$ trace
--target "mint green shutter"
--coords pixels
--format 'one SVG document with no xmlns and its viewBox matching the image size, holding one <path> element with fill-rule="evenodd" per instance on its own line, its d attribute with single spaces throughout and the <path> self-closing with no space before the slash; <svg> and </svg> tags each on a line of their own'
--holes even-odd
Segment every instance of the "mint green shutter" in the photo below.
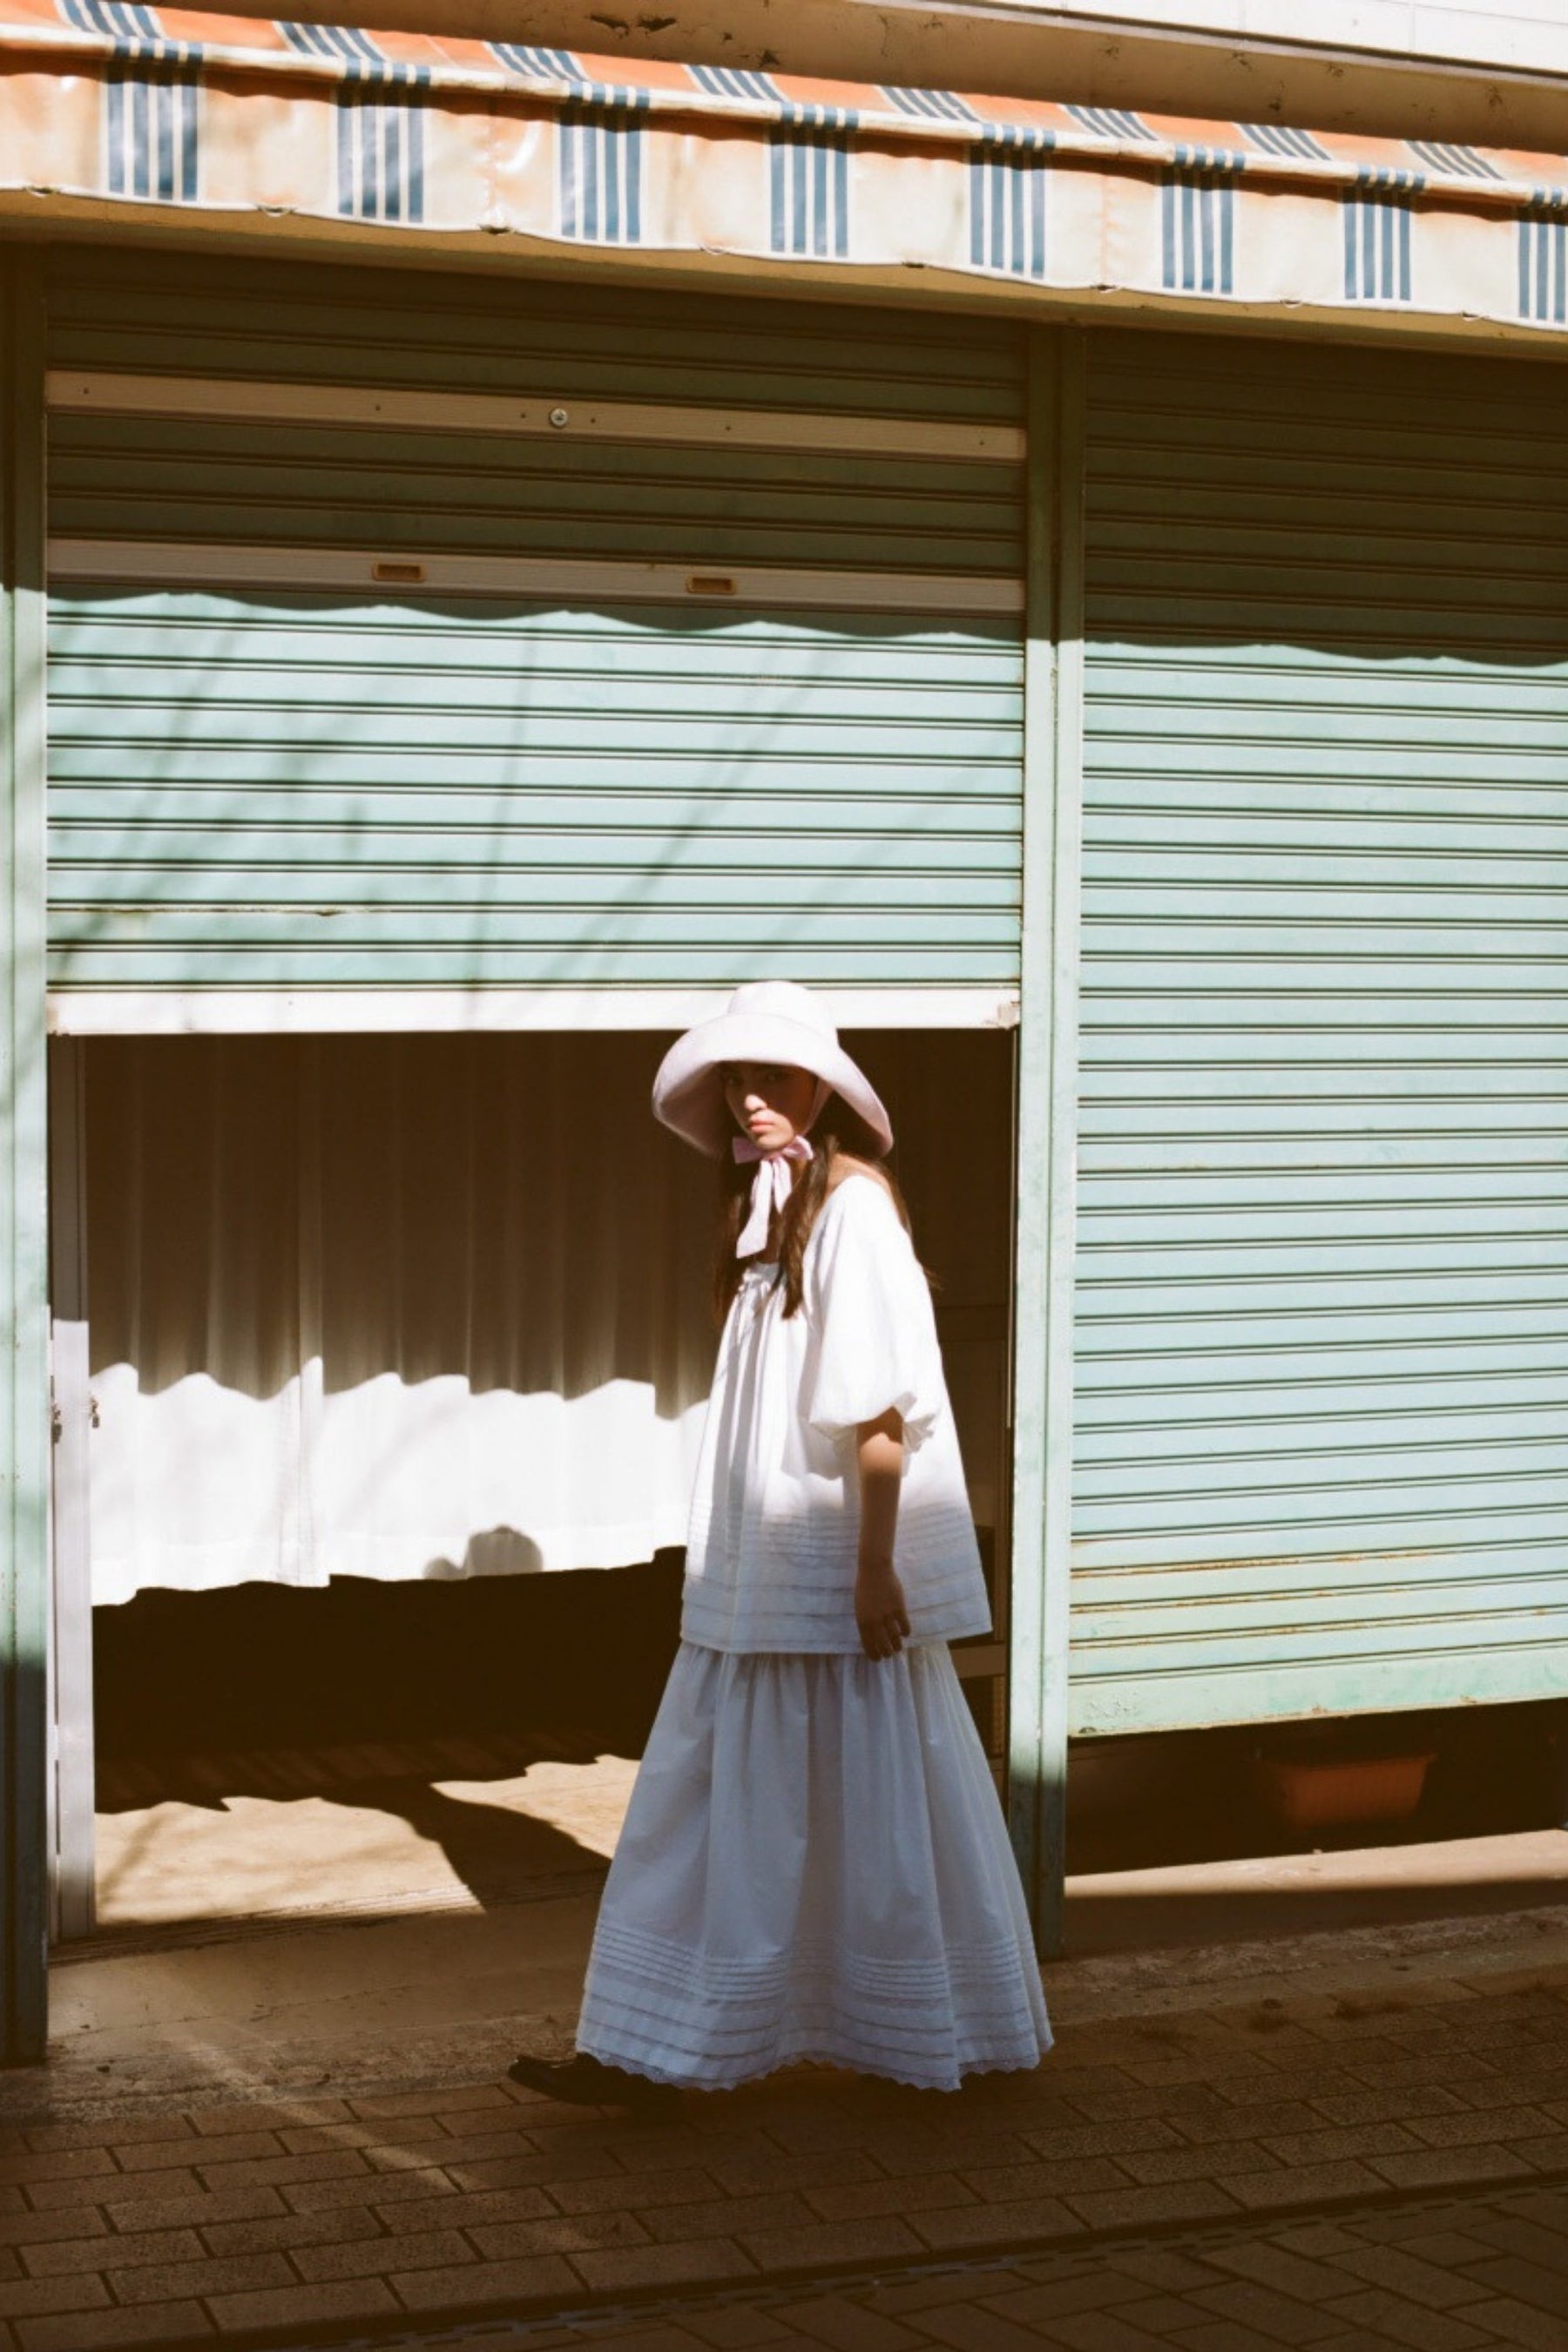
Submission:
<svg viewBox="0 0 1568 2352">
<path fill-rule="evenodd" d="M 1087 482 L 1087 721 L 1072 1727 L 1100 1731 L 1568 1691 L 1568 1099 L 1563 1024 L 1568 877 L 1568 419 L 1556 371 L 1488 361 L 1108 333 L 1093 337 Z"/>
<path fill-rule="evenodd" d="M 1021 349 L 1013 331 L 886 311 L 479 279 L 80 254 L 63 257 L 52 299 L 50 715 L 53 985 L 137 989 L 723 984 L 743 971 L 840 983 L 1014 984 L 1018 970 L 1022 624 Z M 199 386 L 256 383 L 548 400 L 567 414 L 558 433 L 95 413 L 58 403 L 58 386 L 131 373 Z M 453 561 L 545 565 L 527 593 L 455 593 L 397 571 Z M 600 402 L 695 413 L 695 438 L 655 443 L 577 429 Z M 385 582 L 346 591 L 289 577 L 344 553 Z M 619 566 L 609 585 L 552 587 L 552 567 Z M 778 442 L 733 446 L 733 420 L 784 419 Z M 138 583 L 136 566 L 173 552 L 193 577 Z M 875 433 L 871 450 L 818 446 L 846 423 Z M 1005 457 L 940 445 L 984 427 Z M 665 567 L 662 595 L 639 593 L 637 565 Z M 236 563 L 273 578 L 203 579 Z M 748 594 L 748 567 L 785 589 Z"/>
</svg>

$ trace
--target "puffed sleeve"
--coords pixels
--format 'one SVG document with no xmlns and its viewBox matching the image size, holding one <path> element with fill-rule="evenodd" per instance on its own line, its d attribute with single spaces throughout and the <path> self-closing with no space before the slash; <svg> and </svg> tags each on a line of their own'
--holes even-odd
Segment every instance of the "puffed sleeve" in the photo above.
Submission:
<svg viewBox="0 0 1568 2352">
<path fill-rule="evenodd" d="M 806 1304 L 816 1329 L 805 1371 L 805 1415 L 811 1426 L 834 1440 L 894 1408 L 903 1416 L 905 1445 L 913 1451 L 929 1436 L 946 1405 L 931 1290 L 890 1198 L 873 1179 L 851 1176 L 831 1195 L 821 1214 L 806 1284 Z"/>
</svg>

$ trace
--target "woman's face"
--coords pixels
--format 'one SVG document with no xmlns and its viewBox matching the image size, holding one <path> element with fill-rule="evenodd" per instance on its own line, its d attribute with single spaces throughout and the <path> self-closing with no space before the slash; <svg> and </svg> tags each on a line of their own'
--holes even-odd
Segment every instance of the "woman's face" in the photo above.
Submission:
<svg viewBox="0 0 1568 2352">
<path fill-rule="evenodd" d="M 780 1150 L 809 1125 L 818 1083 L 811 1073 L 786 1066 L 754 1063 L 727 1063 L 720 1071 L 727 1103 L 738 1127 L 766 1153 Z"/>
</svg>

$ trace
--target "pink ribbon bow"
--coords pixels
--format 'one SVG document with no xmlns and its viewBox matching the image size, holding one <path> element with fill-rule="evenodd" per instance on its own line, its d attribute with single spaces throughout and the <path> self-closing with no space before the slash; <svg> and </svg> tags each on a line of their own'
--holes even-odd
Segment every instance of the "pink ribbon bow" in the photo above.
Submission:
<svg viewBox="0 0 1568 2352">
<path fill-rule="evenodd" d="M 733 1157 L 738 1163 L 759 1162 L 751 1197 L 750 1214 L 735 1245 L 737 1257 L 747 1257 L 765 1249 L 768 1237 L 771 1210 L 775 1205 L 782 1211 L 790 1195 L 794 1181 L 791 1164 L 804 1162 L 814 1157 L 811 1142 L 801 1133 L 776 1152 L 768 1153 L 750 1139 L 737 1136 L 732 1139 Z"/>
</svg>

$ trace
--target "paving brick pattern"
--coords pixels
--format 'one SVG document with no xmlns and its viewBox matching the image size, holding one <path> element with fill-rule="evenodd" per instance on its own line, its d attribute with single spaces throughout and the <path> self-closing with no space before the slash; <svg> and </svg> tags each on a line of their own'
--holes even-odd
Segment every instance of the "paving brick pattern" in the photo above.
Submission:
<svg viewBox="0 0 1568 2352">
<path fill-rule="evenodd" d="M 778 2284 L 608 2310 L 383 2339 L 383 2352 L 1373 2352 L 1393 2345 L 1436 2352 L 1503 2347 L 1561 2352 L 1568 2341 L 1568 2185 L 1349 2210 L 1313 2220 L 1226 2224 L 1225 2229 L 942 2268 L 926 2265 L 805 2286 Z"/>
<path fill-rule="evenodd" d="M 769 2311 L 767 2341 L 898 2347 L 939 2342 L 1003 2352 L 1016 2340 L 1116 2352 L 1180 2342 L 1194 2352 L 1236 2352 L 1242 2344 L 1415 2345 L 1423 2352 L 1500 2342 L 1568 2347 L 1568 2263 L 1556 2261 L 1568 2158 L 1568 1971 L 1420 1986 L 1377 2000 L 1333 1998 L 1079 2027 L 1035 2075 L 984 2078 L 948 2096 L 812 2071 L 687 2105 L 679 2123 L 563 2109 L 493 2081 L 386 2094 L 100 2116 L 26 2115 L 0 2129 L 0 2352 L 95 2352 L 95 2347 L 280 2343 L 425 2324 L 697 2293 L 711 2306 L 702 2325 L 742 2325 L 729 2291 L 871 2266 L 908 2273 L 1006 2252 L 1016 2266 L 982 2308 L 972 2288 L 801 2289 L 797 2316 Z M 1230 2226 L 1251 2267 L 1228 2271 L 1210 2252 L 1127 2254 L 1140 2293 L 1100 2299 L 1107 2256 L 1086 2256 L 1089 2241 Z M 1490 2233 L 1443 2216 L 1402 2238 L 1394 2206 L 1486 2190 Z M 647 2316 L 638 2352 L 748 2340 Z"/>
</svg>

